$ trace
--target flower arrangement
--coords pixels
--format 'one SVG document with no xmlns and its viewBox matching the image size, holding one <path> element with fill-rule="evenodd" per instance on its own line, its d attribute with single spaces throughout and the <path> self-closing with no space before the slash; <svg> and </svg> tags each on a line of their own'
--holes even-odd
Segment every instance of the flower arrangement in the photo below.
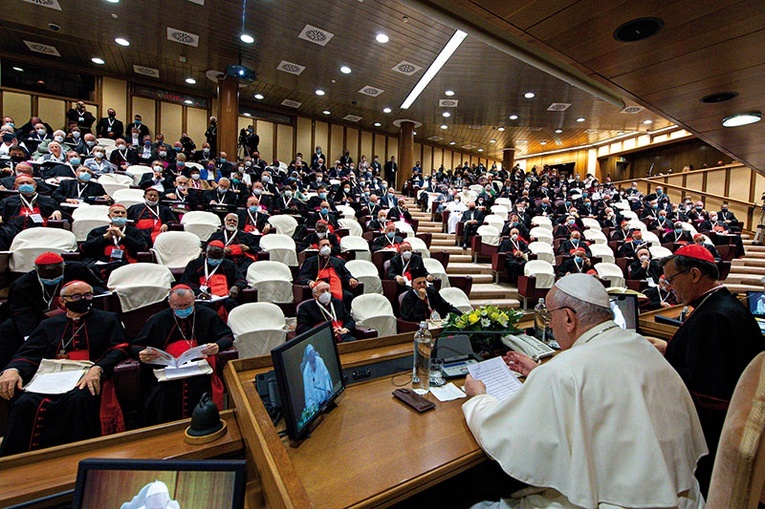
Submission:
<svg viewBox="0 0 765 509">
<path fill-rule="evenodd" d="M 478 352 L 485 352 L 489 354 L 503 347 L 499 336 L 515 331 L 515 327 L 524 315 L 523 311 L 511 309 L 501 309 L 492 305 L 486 305 L 460 315 L 451 312 L 444 328 L 445 332 L 456 333 L 465 333 L 470 335 L 474 348 Z"/>
</svg>

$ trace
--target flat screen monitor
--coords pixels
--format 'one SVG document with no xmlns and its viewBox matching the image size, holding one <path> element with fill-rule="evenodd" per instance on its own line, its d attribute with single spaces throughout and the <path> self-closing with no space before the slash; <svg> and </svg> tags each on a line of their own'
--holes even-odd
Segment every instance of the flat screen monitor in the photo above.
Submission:
<svg viewBox="0 0 765 509">
<path fill-rule="evenodd" d="M 639 314 L 639 310 L 637 302 L 637 295 L 631 294 L 618 294 L 616 295 L 610 295 L 609 298 L 611 308 L 614 313 L 614 319 L 615 323 L 624 329 L 629 331 L 638 332 Z"/>
<path fill-rule="evenodd" d="M 334 337 L 331 322 L 326 322 L 271 350 L 277 384 L 288 435 L 294 441 L 302 440 L 307 436 L 311 425 L 345 389 L 337 347 Z"/>
<path fill-rule="evenodd" d="M 218 460 L 135 460 L 89 459 L 79 463 L 72 509 L 147 509 L 151 508 L 174 509 L 202 508 L 209 509 L 243 509 L 246 481 L 245 460 Z"/>
<path fill-rule="evenodd" d="M 765 292 L 747 292 L 746 297 L 749 309 L 752 314 L 756 317 L 761 318 L 765 317 Z"/>
</svg>

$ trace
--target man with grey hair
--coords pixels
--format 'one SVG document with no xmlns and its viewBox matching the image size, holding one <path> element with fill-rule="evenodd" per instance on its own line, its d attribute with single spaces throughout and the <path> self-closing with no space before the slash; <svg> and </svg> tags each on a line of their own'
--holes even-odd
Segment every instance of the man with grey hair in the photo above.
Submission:
<svg viewBox="0 0 765 509">
<path fill-rule="evenodd" d="M 328 282 L 320 281 L 312 287 L 313 300 L 306 301 L 298 306 L 297 315 L 297 325 L 296 332 L 300 334 L 327 321 L 331 321 L 333 325 L 333 332 L 337 342 L 351 341 L 357 339 L 351 334 L 355 327 L 355 321 L 344 305 L 342 300 L 333 297 Z"/>
<path fill-rule="evenodd" d="M 598 280 L 586 274 L 572 274 L 558 280 L 547 295 L 552 330 L 563 351 L 542 366 L 520 353 L 510 353 L 504 358 L 508 365 L 528 378 L 521 389 L 511 398 L 502 402 L 487 393 L 483 383 L 468 376 L 464 387 L 471 398 L 462 407 L 470 430 L 486 453 L 498 462 L 504 472 L 529 486 L 492 506 L 509 508 L 524 507 L 673 507 L 690 508 L 704 505 L 694 473 L 698 459 L 707 452 L 702 431 L 690 396 L 681 379 L 656 350 L 640 335 L 619 328 L 613 321 L 607 292 Z M 491 507 L 485 501 L 480 507 Z"/>
</svg>

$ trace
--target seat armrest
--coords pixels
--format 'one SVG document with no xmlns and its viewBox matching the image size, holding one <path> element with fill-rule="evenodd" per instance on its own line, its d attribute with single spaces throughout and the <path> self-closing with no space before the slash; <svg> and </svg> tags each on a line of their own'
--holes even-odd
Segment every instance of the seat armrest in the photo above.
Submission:
<svg viewBox="0 0 765 509">
<path fill-rule="evenodd" d="M 309 285 L 304 285 L 293 283 L 293 297 L 295 303 L 299 303 L 309 299 L 313 299 L 312 290 Z"/>
<path fill-rule="evenodd" d="M 369 339 L 378 337 L 378 332 L 376 329 L 360 325 L 356 325 L 354 331 L 352 331 L 352 335 L 357 339 Z"/>
<path fill-rule="evenodd" d="M 518 277 L 518 293 L 525 297 L 533 295 L 536 289 L 536 276 L 528 276 L 522 275 Z"/>
<path fill-rule="evenodd" d="M 465 294 L 469 296 L 472 288 L 473 280 L 472 276 L 448 276 L 449 281 L 451 286 L 461 289 Z"/>
<path fill-rule="evenodd" d="M 397 319 L 397 333 L 400 334 L 407 332 L 416 332 L 419 328 L 419 322 L 414 322 L 408 321 L 398 318 Z"/>
<path fill-rule="evenodd" d="M 145 251 L 147 252 L 138 252 L 137 255 L 137 262 L 148 263 L 156 263 L 153 252 L 149 251 Z"/>
<path fill-rule="evenodd" d="M 505 252 L 497 252 L 492 254 L 492 270 L 496 272 L 500 272 L 505 269 L 505 265 L 507 253 Z"/>
<path fill-rule="evenodd" d="M 249 303 L 258 302 L 258 292 L 257 288 L 246 288 L 239 293 L 239 299 L 238 299 L 240 303 Z"/>
</svg>

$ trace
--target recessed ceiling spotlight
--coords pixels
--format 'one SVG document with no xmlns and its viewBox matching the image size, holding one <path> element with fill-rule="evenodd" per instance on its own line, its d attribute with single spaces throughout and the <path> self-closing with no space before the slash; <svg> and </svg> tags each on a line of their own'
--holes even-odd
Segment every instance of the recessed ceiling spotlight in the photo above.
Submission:
<svg viewBox="0 0 765 509">
<path fill-rule="evenodd" d="M 578 117 L 576 120 L 576 122 L 580 122 L 580 123 L 585 121 L 587 119 L 584 117 Z"/>
<path fill-rule="evenodd" d="M 617 131 L 617 134 L 620 135 L 625 134 L 625 132 L 623 131 Z"/>
<path fill-rule="evenodd" d="M 518 115 L 513 114 L 509 116 L 509 119 L 512 120 L 516 120 L 518 119 Z"/>
<path fill-rule="evenodd" d="M 193 85 L 197 83 L 196 79 L 192 78 L 193 77 L 189 77 L 185 79 L 185 82 L 188 84 Z"/>
<path fill-rule="evenodd" d="M 193 104 L 193 101 L 191 99 L 188 99 L 184 100 L 184 102 L 185 104 L 189 105 Z"/>
<path fill-rule="evenodd" d="M 455 92 L 452 90 L 447 90 L 443 93 L 447 96 L 450 97 L 455 95 Z"/>
<path fill-rule="evenodd" d="M 321 89 L 316 89 L 315 92 L 315 94 L 319 96 L 323 96 L 325 95 L 325 91 Z"/>
<path fill-rule="evenodd" d="M 442 113 L 442 116 L 445 118 L 449 118 L 451 115 L 451 113 L 446 111 Z"/>
<path fill-rule="evenodd" d="M 385 43 L 389 42 L 389 38 L 386 34 L 382 33 L 378 33 L 375 38 L 377 42 L 384 44 Z"/>
<path fill-rule="evenodd" d="M 14 65 L 13 70 L 19 72 L 24 72 L 24 69 L 20 67 L 15 66 Z"/>
<path fill-rule="evenodd" d="M 392 111 L 393 110 L 389 107 L 384 107 L 382 111 L 387 114 L 391 113 Z"/>
<path fill-rule="evenodd" d="M 561 129 L 556 129 L 554 132 L 557 134 L 559 134 L 563 132 L 563 130 Z"/>
<path fill-rule="evenodd" d="M 449 145 L 456 145 L 456 142 L 455 141 L 451 141 L 450 140 Z"/>
<path fill-rule="evenodd" d="M 645 17 L 631 20 L 623 24 L 615 30 L 613 36 L 617 41 L 624 42 L 637 42 L 648 38 L 659 32 L 664 27 L 664 22 L 660 18 L 652 17 Z"/>
<path fill-rule="evenodd" d="M 535 97 L 535 94 L 532 92 L 528 92 L 524 94 L 524 97 L 528 99 L 531 99 Z"/>
<path fill-rule="evenodd" d="M 498 131 L 503 132 L 507 129 L 503 126 L 501 126 L 497 128 Z"/>
<path fill-rule="evenodd" d="M 94 63 L 98 65 L 104 65 L 105 63 L 105 62 L 102 58 L 96 57 L 94 57 L 90 60 Z"/>
<path fill-rule="evenodd" d="M 352 70 L 349 66 L 341 66 L 340 69 L 341 73 L 345 74 L 349 74 L 353 71 Z"/>
<path fill-rule="evenodd" d="M 323 113 L 325 115 L 330 115 L 331 113 L 331 111 L 329 110 L 323 110 L 322 114 Z"/>
<path fill-rule="evenodd" d="M 700 101 L 706 103 L 718 103 L 727 101 L 732 99 L 738 96 L 738 92 L 722 92 L 718 93 L 709 94 L 701 98 Z"/>
<path fill-rule="evenodd" d="M 253 96 L 253 97 L 258 100 L 263 100 L 264 98 L 264 96 L 262 94 L 258 93 Z"/>
<path fill-rule="evenodd" d="M 118 45 L 125 46 L 125 47 L 130 46 L 130 42 L 127 39 L 119 37 L 117 38 L 114 39 L 114 40 Z"/>
<path fill-rule="evenodd" d="M 496 140 L 495 139 L 491 139 L 490 138 L 489 143 L 496 143 Z"/>
<path fill-rule="evenodd" d="M 245 43 L 250 44 L 254 43 L 254 37 L 248 34 L 241 34 L 240 36 L 240 40 Z"/>
<path fill-rule="evenodd" d="M 547 141 L 541 141 L 540 144 L 542 145 L 546 145 L 547 143 Z"/>
<path fill-rule="evenodd" d="M 762 112 L 747 112 L 749 113 L 737 114 L 728 116 L 723 119 L 722 124 L 725 127 L 733 127 L 742 126 L 758 122 L 762 119 Z"/>
<path fill-rule="evenodd" d="M 416 136 L 417 134 L 417 132 L 415 131 L 413 131 L 413 136 Z"/>
<path fill-rule="evenodd" d="M 108 3 L 116 4 L 119 3 L 120 0 L 107 0 Z"/>
<path fill-rule="evenodd" d="M 448 125 L 444 124 L 443 124 L 439 127 L 443 130 L 444 130 L 448 129 Z"/>
<path fill-rule="evenodd" d="M 649 125 L 653 123 L 653 121 L 649 119 L 645 120 L 643 122 L 644 125 Z"/>
<path fill-rule="evenodd" d="M 478 152 L 482 152 L 485 150 L 482 148 L 477 149 Z"/>
<path fill-rule="evenodd" d="M 376 127 L 380 127 L 382 124 L 379 122 L 375 122 L 374 125 Z"/>
</svg>

